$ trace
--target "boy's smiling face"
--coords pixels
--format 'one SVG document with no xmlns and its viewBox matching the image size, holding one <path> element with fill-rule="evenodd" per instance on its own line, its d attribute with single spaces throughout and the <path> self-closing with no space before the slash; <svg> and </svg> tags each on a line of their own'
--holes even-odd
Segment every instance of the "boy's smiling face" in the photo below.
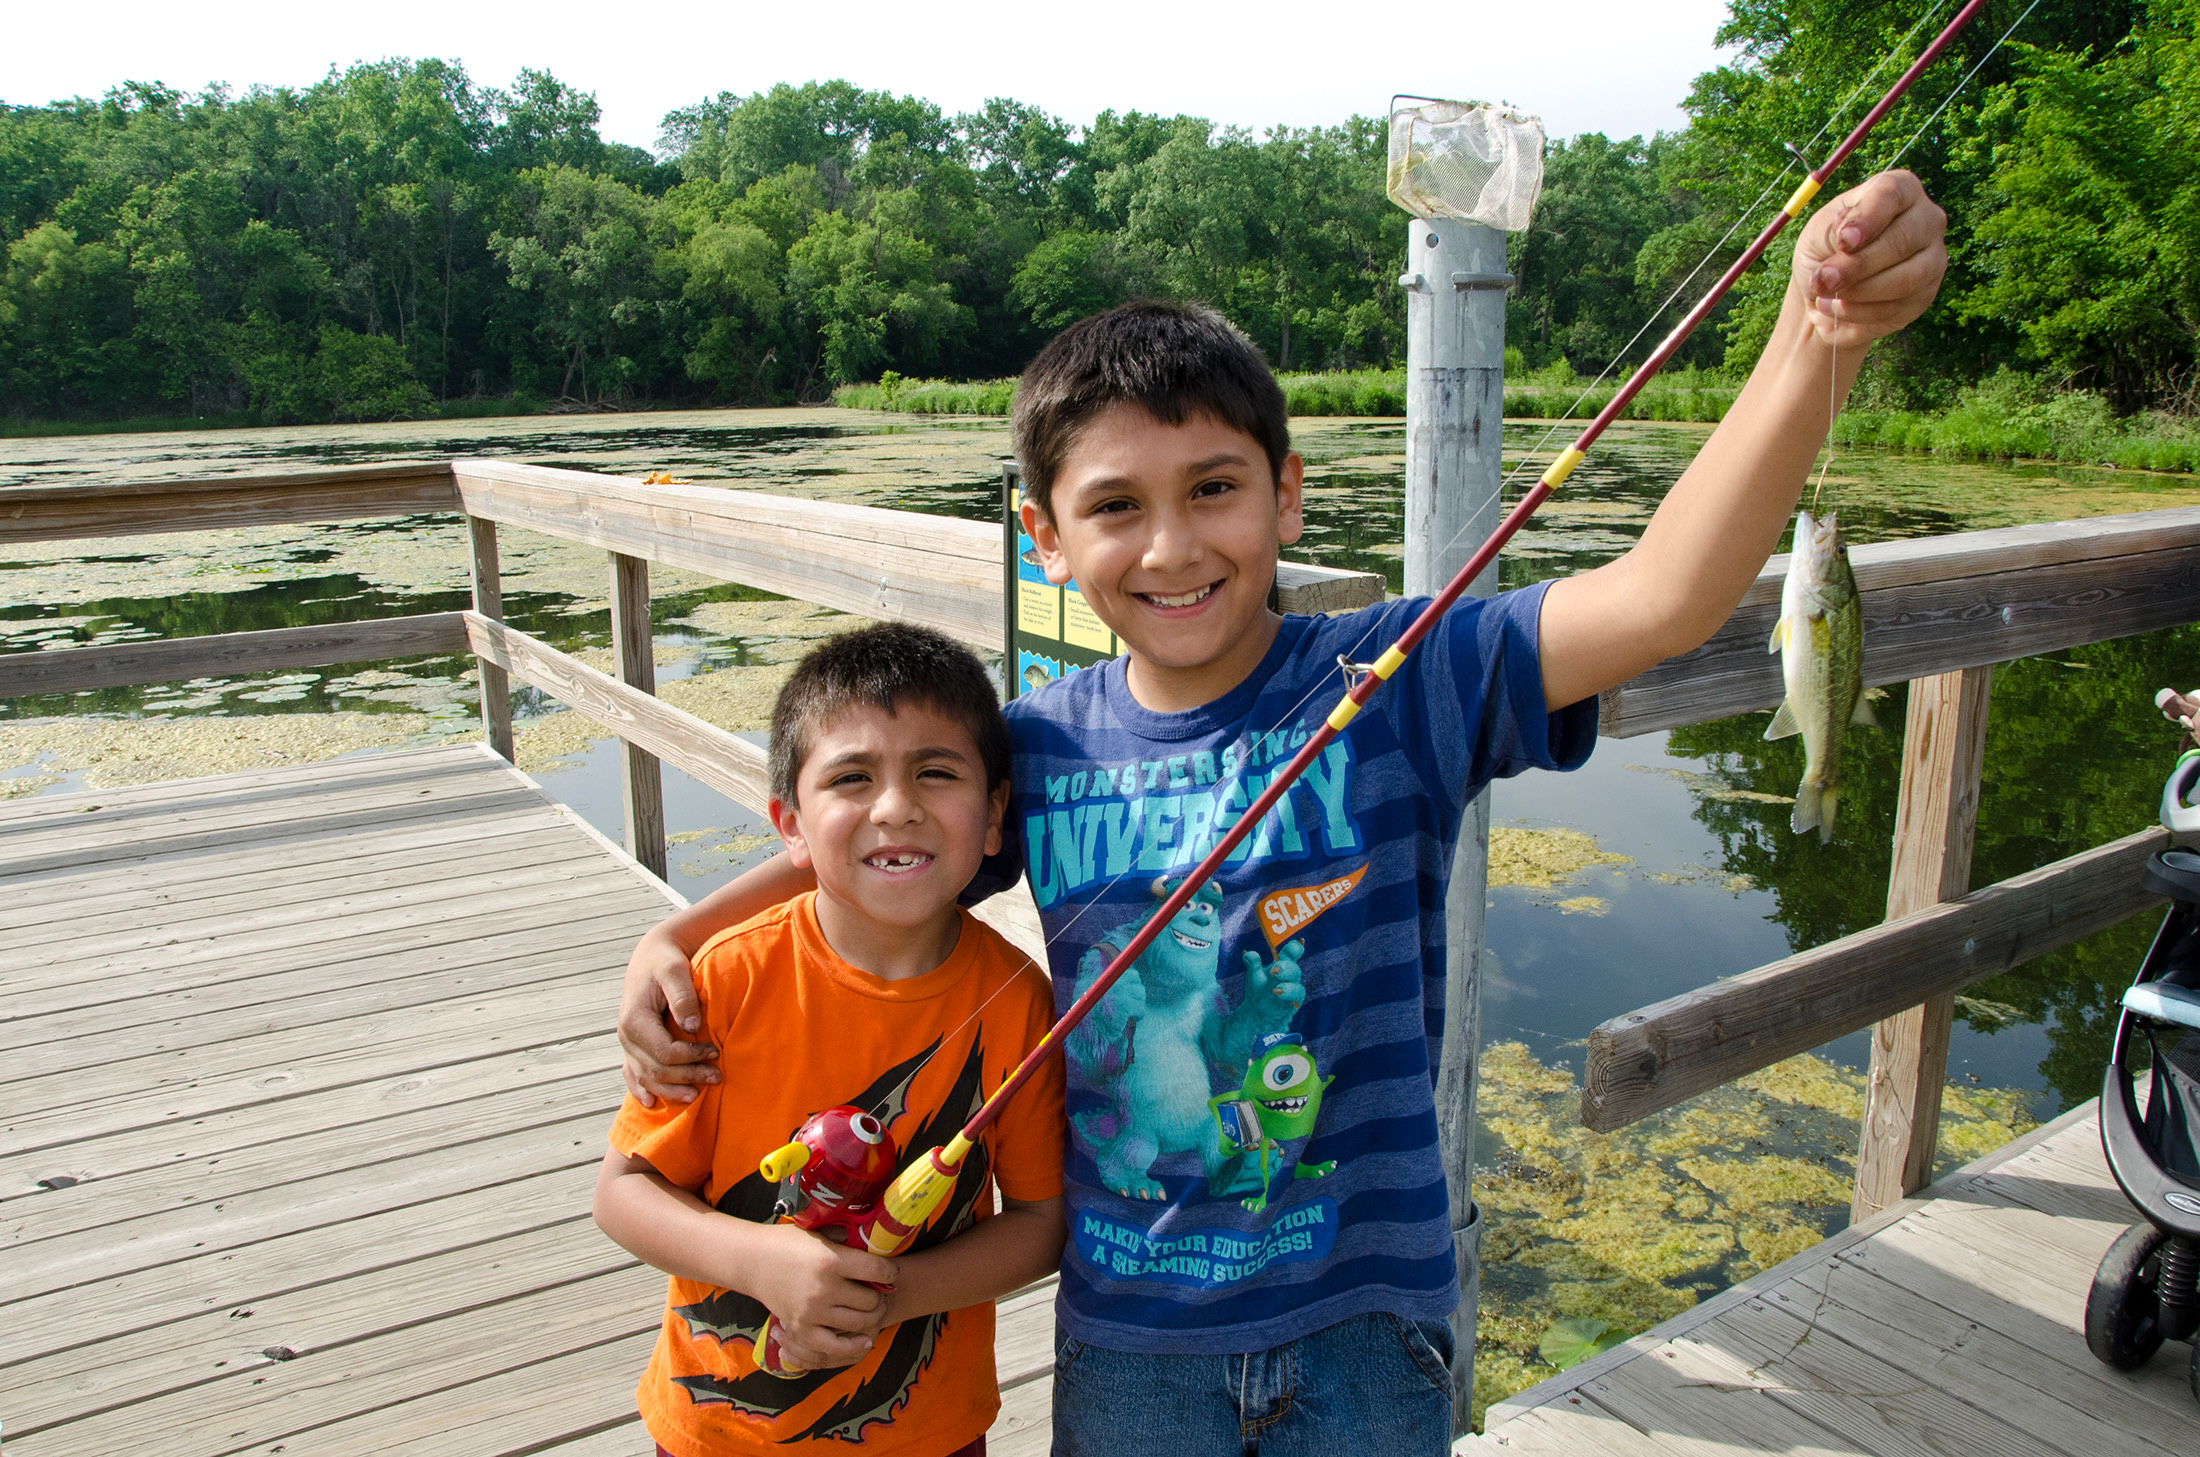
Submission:
<svg viewBox="0 0 2200 1457">
<path fill-rule="evenodd" d="M 770 812 L 795 864 L 813 869 L 819 885 L 817 916 L 828 941 L 843 960 L 888 979 L 921 974 L 944 962 L 959 936 L 958 898 L 984 857 L 999 850 L 1008 785 L 988 785 L 980 752 L 968 727 L 922 702 L 904 702 L 892 713 L 865 703 L 835 715 L 815 733 L 797 778 L 795 804 L 773 801 Z"/>
<path fill-rule="evenodd" d="M 1281 480 L 1272 475 L 1265 452 L 1253 438 L 1202 414 L 1169 426 L 1136 405 L 1117 404 L 1094 418 L 1079 433 L 1054 481 L 1048 514 L 1027 503 L 1024 518 L 1050 582 L 1076 581 L 1088 604 L 1123 640 L 1130 654 L 1129 683 L 1140 704 L 1159 711 L 1181 711 L 1213 701 L 1241 683 L 1263 659 L 1281 622 L 1268 605 L 1279 548 L 1300 537 L 1302 465 L 1296 452 L 1286 458 Z"/>
</svg>

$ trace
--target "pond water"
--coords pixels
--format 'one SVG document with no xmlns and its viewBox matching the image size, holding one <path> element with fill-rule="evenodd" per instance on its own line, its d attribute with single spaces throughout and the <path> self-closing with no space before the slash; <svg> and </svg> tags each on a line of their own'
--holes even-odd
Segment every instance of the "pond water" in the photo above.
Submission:
<svg viewBox="0 0 2200 1457">
<path fill-rule="evenodd" d="M 1828 847 L 1786 828 L 1801 741 L 1764 742 L 1764 714 L 1602 744 L 1585 770 L 1497 785 L 1493 818 L 1527 868 L 1492 887 L 1483 1021 L 1490 1058 L 1482 1146 L 1495 1252 L 1485 1311 L 1492 1397 L 1545 1373 L 1535 1339 L 1558 1315 L 1633 1330 L 1841 1225 L 1864 1035 L 1610 1140 L 1592 1140 L 1570 1122 L 1582 1038 L 1604 1018 L 1862 928 L 1882 919 L 1901 746 L 1901 688 L 1848 740 L 1840 832 Z M 192 477 L 394 459 L 484 455 L 627 474 L 663 469 L 696 482 L 995 520 L 1003 422 L 785 409 L 0 441 L 0 484 Z M 457 517 L 420 518 L 13 547 L 0 562 L 0 652 L 452 609 L 466 602 L 465 534 Z M 470 658 L 256 675 L 0 703 L 0 796 L 207 773 L 476 733 Z M 1984 885 L 2148 824 L 2176 741 L 2150 706 L 2155 688 L 2200 682 L 2200 635 L 2182 629 L 2012 664 L 1997 670 L 1973 879 Z M 1961 1001 L 1951 1056 L 1951 1161 L 2094 1094 L 2115 1002 L 2151 930 L 2143 918 L 1971 989 Z M 1830 464 L 1823 489 L 1852 543 L 2199 503 L 2200 481 L 2072 466 L 1964 465 L 1844 450 Z M 652 581 L 661 686 L 666 698 L 738 732 L 760 731 L 777 684 L 830 614 L 660 568 Z M 1609 559 L 1632 542 L 1709 427 L 1620 424 L 1502 557 L 1504 586 L 1567 574 Z M 1404 426 L 1397 419 L 1294 421 L 1308 465 L 1307 534 L 1292 556 L 1379 572 L 1399 588 Z M 502 539 L 507 615 L 521 628 L 607 663 L 608 573 L 601 553 L 507 530 Z M 621 834 L 614 747 L 575 715 L 525 693 L 517 703 L 521 765 L 615 839 Z M 771 850 L 764 824 L 668 768 L 674 886 L 694 897 Z M 1643 1221 L 1700 1231 L 1678 1263 L 1640 1248 Z M 1689 1151 L 1756 1147 L 1746 1190 Z M 1545 442 L 1546 426 L 1508 422 L 1508 466 Z M 1553 879 L 1553 855 L 1581 842 L 1549 830 L 1587 836 L 1596 850 Z"/>
</svg>

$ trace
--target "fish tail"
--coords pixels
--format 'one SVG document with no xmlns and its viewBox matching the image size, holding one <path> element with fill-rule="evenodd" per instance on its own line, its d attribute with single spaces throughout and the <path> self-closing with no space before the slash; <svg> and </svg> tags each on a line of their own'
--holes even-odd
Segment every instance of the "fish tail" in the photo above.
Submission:
<svg viewBox="0 0 2200 1457">
<path fill-rule="evenodd" d="M 1798 836 L 1813 828 L 1821 829 L 1822 839 L 1830 835 L 1830 828 L 1835 792 L 1806 779 L 1797 788 L 1791 820 L 1791 829 Z"/>
<path fill-rule="evenodd" d="M 1829 784 L 1820 793 L 1820 819 L 1819 828 L 1821 844 L 1829 844 L 1833 836 L 1839 797 L 1838 786 Z"/>
</svg>

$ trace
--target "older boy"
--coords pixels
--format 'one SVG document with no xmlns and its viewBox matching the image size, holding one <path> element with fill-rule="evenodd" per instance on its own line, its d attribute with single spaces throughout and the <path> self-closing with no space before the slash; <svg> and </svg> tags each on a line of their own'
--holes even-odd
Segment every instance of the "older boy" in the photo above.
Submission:
<svg viewBox="0 0 2200 1457">
<path fill-rule="evenodd" d="M 1905 325 L 1930 302 L 1945 264 L 1942 215 L 1908 174 L 1891 173 L 1835 199 L 1802 229 L 1780 322 L 1751 380 L 1628 555 L 1582 576 L 1460 605 L 1113 991 L 1068 1048 L 1070 1242 L 1061 1269 L 1055 1451 L 1442 1452 L 1450 1440 L 1449 1313 L 1458 1295 L 1431 1094 L 1442 998 L 1444 889 L 1463 806 L 1492 777 L 1579 764 L 1594 743 L 1594 694 L 1702 641 L 1724 621 L 1778 538 L 1830 419 L 1872 339 Z M 1014 423 L 1031 531 L 1051 581 L 1075 583 L 1127 647 L 1123 659 L 1071 677 L 1011 707 L 1016 786 L 1009 813 L 1047 929 L 1058 1005 L 1083 986 L 1337 700 L 1339 659 L 1367 662 L 1392 643 L 1423 604 L 1396 602 L 1338 619 L 1281 618 L 1267 606 L 1278 548 L 1299 536 L 1302 465 L 1288 445 L 1280 392 L 1252 348 L 1206 310 L 1134 304 L 1064 331 L 1024 375 Z M 622 1034 L 656 1077 L 672 1056 L 654 1010 L 686 1011 L 670 942 L 726 911 L 707 900 L 645 941 L 630 967 Z M 771 870 L 727 891 L 729 905 L 787 883 Z"/>
<path fill-rule="evenodd" d="M 813 1113 L 845 1104 L 860 1108 L 859 1135 L 896 1135 L 904 1163 L 947 1140 L 1044 1034 L 1051 1019 L 1045 981 L 1034 966 L 956 904 L 984 855 L 998 851 L 1008 768 L 1006 733 L 986 672 L 966 649 L 926 629 L 885 625 L 832 640 L 803 660 L 779 697 L 772 724 L 772 816 L 794 863 L 814 873 L 817 889 L 710 939 L 693 960 L 704 1028 L 745 1073 L 741 1086 L 650 1109 L 629 1098 L 615 1122 L 595 1195 L 596 1220 L 617 1242 L 672 1276 L 662 1331 L 636 1400 L 659 1450 L 679 1456 L 848 1449 L 922 1457 L 979 1452 L 999 1404 L 992 1363 L 994 1298 L 1051 1270 L 1062 1246 L 1060 1070 L 1042 1072 L 973 1151 L 946 1208 L 908 1256 L 887 1260 L 772 1222 L 776 1190 L 758 1163 Z M 768 1311 L 787 1362 L 811 1374 L 792 1380 L 759 1371 L 753 1350 Z"/>
</svg>

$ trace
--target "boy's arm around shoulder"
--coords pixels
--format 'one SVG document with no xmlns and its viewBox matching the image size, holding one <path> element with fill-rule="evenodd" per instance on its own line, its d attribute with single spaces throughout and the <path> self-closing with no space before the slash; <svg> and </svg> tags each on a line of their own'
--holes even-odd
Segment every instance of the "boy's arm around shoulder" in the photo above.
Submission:
<svg viewBox="0 0 2200 1457">
<path fill-rule="evenodd" d="M 1777 543 L 1827 431 L 1872 342 L 1909 324 L 1932 302 L 1947 264 L 1944 214 L 1908 172 L 1889 172 L 1840 195 L 1802 224 L 1779 321 L 1764 353 L 1728 415 L 1664 499 L 1637 546 L 1616 561 L 1553 584 L 1543 602 L 1539 638 L 1547 705 L 1554 709 L 1588 698 L 1708 639 L 1727 619 Z"/>
<path fill-rule="evenodd" d="M 703 1030 L 691 965 L 692 958 L 711 937 L 816 886 L 814 874 L 798 866 L 782 851 L 694 904 L 665 918 L 645 933 L 632 954 L 622 984 L 618 1024 L 623 1074 L 629 1094 L 647 1109 L 661 1098 L 678 1104 L 693 1100 L 701 1087 L 719 1082 L 718 1050 L 706 1041 L 684 1040 Z"/>
</svg>

